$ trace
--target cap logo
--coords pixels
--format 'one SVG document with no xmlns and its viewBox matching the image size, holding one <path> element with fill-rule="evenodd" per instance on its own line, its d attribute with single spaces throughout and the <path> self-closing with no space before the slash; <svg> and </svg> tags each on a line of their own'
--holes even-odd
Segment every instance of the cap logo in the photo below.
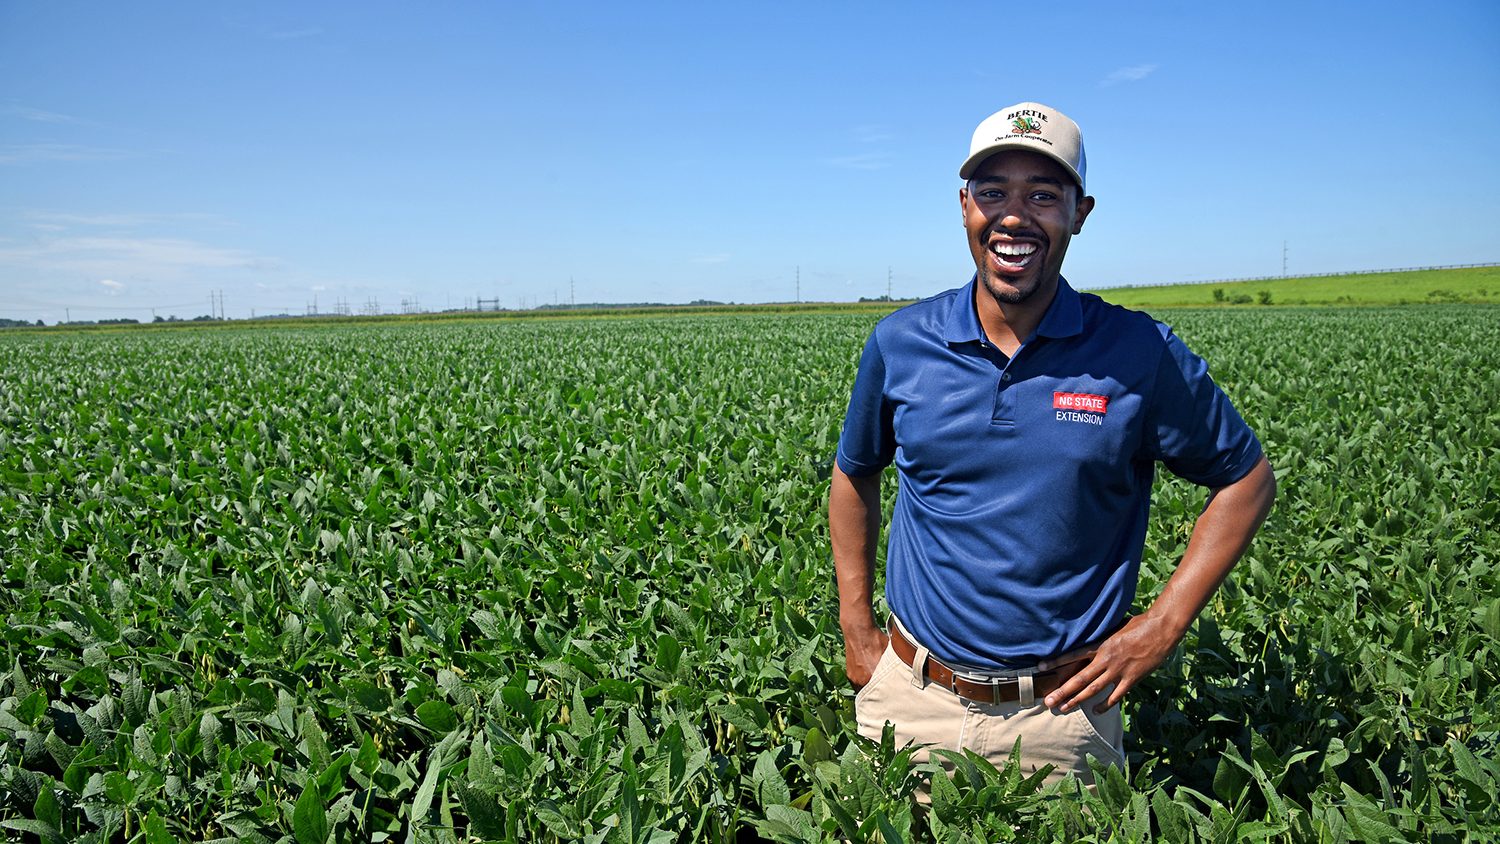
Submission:
<svg viewBox="0 0 1500 844">
<path fill-rule="evenodd" d="M 1039 134 L 1042 132 L 1042 125 L 1031 117 L 1017 117 L 1012 122 L 1012 134 L 1018 135 Z"/>
</svg>

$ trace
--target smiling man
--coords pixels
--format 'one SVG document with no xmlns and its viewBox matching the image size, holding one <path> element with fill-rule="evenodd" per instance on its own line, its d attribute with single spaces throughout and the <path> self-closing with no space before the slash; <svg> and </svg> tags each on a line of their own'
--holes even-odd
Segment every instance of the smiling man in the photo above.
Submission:
<svg viewBox="0 0 1500 844">
<path fill-rule="evenodd" d="M 891 723 L 898 741 L 975 751 L 1002 765 L 1019 737 L 1023 766 L 1092 781 L 1086 758 L 1124 765 L 1120 699 L 1168 656 L 1250 542 L 1271 507 L 1276 483 L 1257 439 L 1208 375 L 1207 367 L 1163 323 L 1074 290 L 1060 274 L 1071 238 L 1080 233 L 1096 202 L 1085 191 L 1085 155 L 1078 125 L 1048 105 L 1020 103 L 984 119 L 973 135 L 958 197 L 976 274 L 969 283 L 898 311 L 879 322 L 862 353 L 834 467 L 829 514 L 849 678 L 859 689 L 854 702 L 860 733 L 875 739 Z M 1156 463 L 1210 491 L 1183 558 L 1149 610 L 1126 618 L 1135 596 Z M 884 629 L 873 613 L 874 566 L 881 524 L 880 477 L 894 463 L 899 484 L 886 553 L 886 598 L 893 617 Z"/>
</svg>

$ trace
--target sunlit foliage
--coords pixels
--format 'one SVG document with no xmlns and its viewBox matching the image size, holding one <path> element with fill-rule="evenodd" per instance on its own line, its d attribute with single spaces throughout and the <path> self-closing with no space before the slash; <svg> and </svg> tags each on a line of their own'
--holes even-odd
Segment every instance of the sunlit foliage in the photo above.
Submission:
<svg viewBox="0 0 1500 844">
<path fill-rule="evenodd" d="M 42 841 L 726 841 L 754 834 L 781 841 L 1008 840 L 1466 840 L 1500 832 L 1496 649 L 1500 630 L 1500 311 L 1432 307 L 1361 312 L 1260 309 L 1163 313 L 1204 357 L 1266 444 L 1282 484 L 1278 506 L 1256 544 L 1180 650 L 1127 704 L 1129 773 L 1106 775 L 1097 793 L 1039 786 L 1016 771 L 958 757 L 952 779 L 907 764 L 903 749 L 857 739 L 844 675 L 824 511 L 831 455 L 869 315 L 746 315 L 490 324 L 348 326 L 0 337 L 0 543 L 5 652 L 0 662 L 0 827 Z M 1149 602 L 1183 547 L 1204 492 L 1166 477 L 1159 481 L 1140 602 Z"/>
</svg>

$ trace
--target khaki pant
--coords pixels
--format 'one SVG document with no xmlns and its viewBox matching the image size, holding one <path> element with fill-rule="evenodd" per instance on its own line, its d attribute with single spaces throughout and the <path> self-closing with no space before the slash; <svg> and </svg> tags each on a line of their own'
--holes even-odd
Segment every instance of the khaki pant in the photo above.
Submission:
<svg viewBox="0 0 1500 844">
<path fill-rule="evenodd" d="M 1048 709 L 1039 698 L 1026 707 L 1020 702 L 990 704 L 967 700 L 946 689 L 922 680 L 888 646 L 870 680 L 855 696 L 855 710 L 859 734 L 879 742 L 885 722 L 892 723 L 897 748 L 909 743 L 924 744 L 952 750 L 972 749 L 1000 769 L 1007 763 L 1018 736 L 1021 740 L 1021 765 L 1027 775 L 1049 764 L 1056 766 L 1048 778 L 1049 783 L 1071 773 L 1090 786 L 1094 779 L 1085 759 L 1091 755 L 1102 762 L 1123 768 L 1123 726 L 1119 705 L 1097 715 L 1092 708 L 1105 698 L 1104 693 L 1065 714 Z M 913 755 L 914 762 L 926 762 L 930 755 L 924 748 Z"/>
</svg>

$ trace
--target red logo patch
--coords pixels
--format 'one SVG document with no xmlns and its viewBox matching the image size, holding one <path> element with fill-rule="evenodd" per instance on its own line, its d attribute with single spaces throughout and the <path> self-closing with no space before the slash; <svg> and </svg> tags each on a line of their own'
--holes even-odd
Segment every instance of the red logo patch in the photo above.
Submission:
<svg viewBox="0 0 1500 844">
<path fill-rule="evenodd" d="M 1103 414 L 1107 412 L 1108 396 L 1080 393 L 1053 392 L 1054 409 L 1059 409 Z"/>
</svg>

